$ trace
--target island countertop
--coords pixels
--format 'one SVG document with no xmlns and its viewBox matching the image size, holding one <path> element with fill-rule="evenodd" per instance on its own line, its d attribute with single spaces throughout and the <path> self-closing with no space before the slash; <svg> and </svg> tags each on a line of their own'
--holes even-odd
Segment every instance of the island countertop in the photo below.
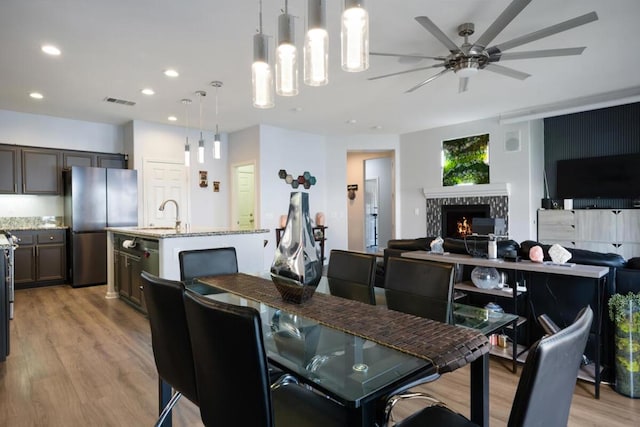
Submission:
<svg viewBox="0 0 640 427">
<path fill-rule="evenodd" d="M 269 233 L 270 229 L 237 229 L 221 227 L 189 227 L 188 231 L 183 229 L 179 232 L 172 227 L 107 227 L 106 230 L 115 233 L 120 233 L 135 236 L 160 239 L 193 237 L 212 236 L 219 236 L 245 234 L 260 234 Z"/>
</svg>

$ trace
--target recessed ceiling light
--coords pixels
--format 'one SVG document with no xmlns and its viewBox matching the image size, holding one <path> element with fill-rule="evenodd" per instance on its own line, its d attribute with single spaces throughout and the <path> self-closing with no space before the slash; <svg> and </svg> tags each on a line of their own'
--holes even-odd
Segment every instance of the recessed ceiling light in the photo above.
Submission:
<svg viewBox="0 0 640 427">
<path fill-rule="evenodd" d="M 34 99 L 43 99 L 44 97 L 41 93 L 37 92 L 33 92 L 29 94 L 30 97 Z"/>
<path fill-rule="evenodd" d="M 383 127 L 380 125 L 374 125 L 376 126 L 372 126 L 371 129 L 376 130 L 381 130 Z"/>
<path fill-rule="evenodd" d="M 176 70 L 172 69 L 168 69 L 164 71 L 164 74 L 168 77 L 178 77 L 179 75 L 179 74 Z"/>
<path fill-rule="evenodd" d="M 169 116 L 167 119 L 170 121 L 177 121 L 177 117 L 175 116 Z"/>
<path fill-rule="evenodd" d="M 356 119 L 349 119 L 351 120 L 347 120 L 346 123 L 349 124 L 355 124 L 357 123 Z"/>
<path fill-rule="evenodd" d="M 60 49 L 55 46 L 51 45 L 43 45 L 42 47 L 41 45 L 41 50 L 45 53 L 49 55 L 55 56 L 59 56 L 61 53 Z"/>
<path fill-rule="evenodd" d="M 141 94 L 142 93 L 145 95 L 154 95 L 155 93 L 153 89 L 149 88 L 145 88 L 141 90 Z"/>
<path fill-rule="evenodd" d="M 303 108 L 301 107 L 295 107 L 290 110 L 294 112 L 299 112 L 303 111 Z"/>
</svg>

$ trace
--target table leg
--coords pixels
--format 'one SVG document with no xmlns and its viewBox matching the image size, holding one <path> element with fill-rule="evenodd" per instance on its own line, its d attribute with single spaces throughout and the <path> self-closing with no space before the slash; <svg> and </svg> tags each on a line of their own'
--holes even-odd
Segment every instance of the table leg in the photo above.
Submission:
<svg viewBox="0 0 640 427">
<path fill-rule="evenodd" d="M 471 401 L 470 409 L 471 421 L 481 426 L 485 427 L 489 427 L 489 353 L 485 354 L 471 363 L 470 399 Z"/>
</svg>

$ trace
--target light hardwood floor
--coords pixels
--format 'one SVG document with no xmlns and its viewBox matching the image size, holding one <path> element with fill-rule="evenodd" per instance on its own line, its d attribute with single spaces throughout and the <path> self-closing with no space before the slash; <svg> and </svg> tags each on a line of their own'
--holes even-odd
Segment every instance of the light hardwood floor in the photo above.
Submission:
<svg viewBox="0 0 640 427">
<path fill-rule="evenodd" d="M 106 300 L 104 286 L 75 289 L 65 286 L 16 291 L 15 318 L 11 324 L 11 353 L 5 362 L 0 364 L 0 426 L 152 426 L 157 413 L 157 376 L 152 354 L 148 321 L 144 316 L 120 300 Z M 627 426 L 640 425 L 640 401 L 623 397 L 607 386 L 603 385 L 600 400 L 593 399 L 593 385 L 579 381 L 575 392 L 569 426 Z M 518 377 L 509 370 L 510 365 L 500 360 L 491 360 L 490 384 L 491 426 L 502 426 L 506 424 Z M 428 391 L 468 416 L 468 370 L 463 368 L 421 388 Z M 181 399 L 174 411 L 174 426 L 201 426 L 198 408 L 185 399 Z M 417 409 L 420 404 L 411 402 L 403 405 L 397 412 L 399 416 Z"/>
</svg>

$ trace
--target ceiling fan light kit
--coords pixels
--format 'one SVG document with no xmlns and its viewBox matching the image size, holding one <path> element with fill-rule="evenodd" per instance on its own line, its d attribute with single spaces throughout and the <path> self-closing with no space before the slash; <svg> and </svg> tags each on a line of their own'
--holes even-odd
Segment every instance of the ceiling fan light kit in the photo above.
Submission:
<svg viewBox="0 0 640 427">
<path fill-rule="evenodd" d="M 579 55 L 584 51 L 585 47 L 553 49 L 519 52 L 503 52 L 509 49 L 519 46 L 592 22 L 598 19 L 596 12 L 591 12 L 493 46 L 487 47 L 504 28 L 529 4 L 532 0 L 513 0 L 495 20 L 474 43 L 469 43 L 469 37 L 475 33 L 474 23 L 464 23 L 458 27 L 458 35 L 464 38 L 464 42 L 459 46 L 454 42 L 426 16 L 419 16 L 414 19 L 444 45 L 450 51 L 447 56 L 435 57 L 376 52 L 370 54 L 377 56 L 392 56 L 401 58 L 416 57 L 441 61 L 441 63 L 425 67 L 421 67 L 369 78 L 373 80 L 419 71 L 431 68 L 444 67 L 442 71 L 428 78 L 406 91 L 410 93 L 452 70 L 460 78 L 459 87 L 459 92 L 466 92 L 469 79 L 482 70 L 486 70 L 509 77 L 521 80 L 528 78 L 529 74 L 507 67 L 495 64 L 500 61 Z"/>
</svg>

